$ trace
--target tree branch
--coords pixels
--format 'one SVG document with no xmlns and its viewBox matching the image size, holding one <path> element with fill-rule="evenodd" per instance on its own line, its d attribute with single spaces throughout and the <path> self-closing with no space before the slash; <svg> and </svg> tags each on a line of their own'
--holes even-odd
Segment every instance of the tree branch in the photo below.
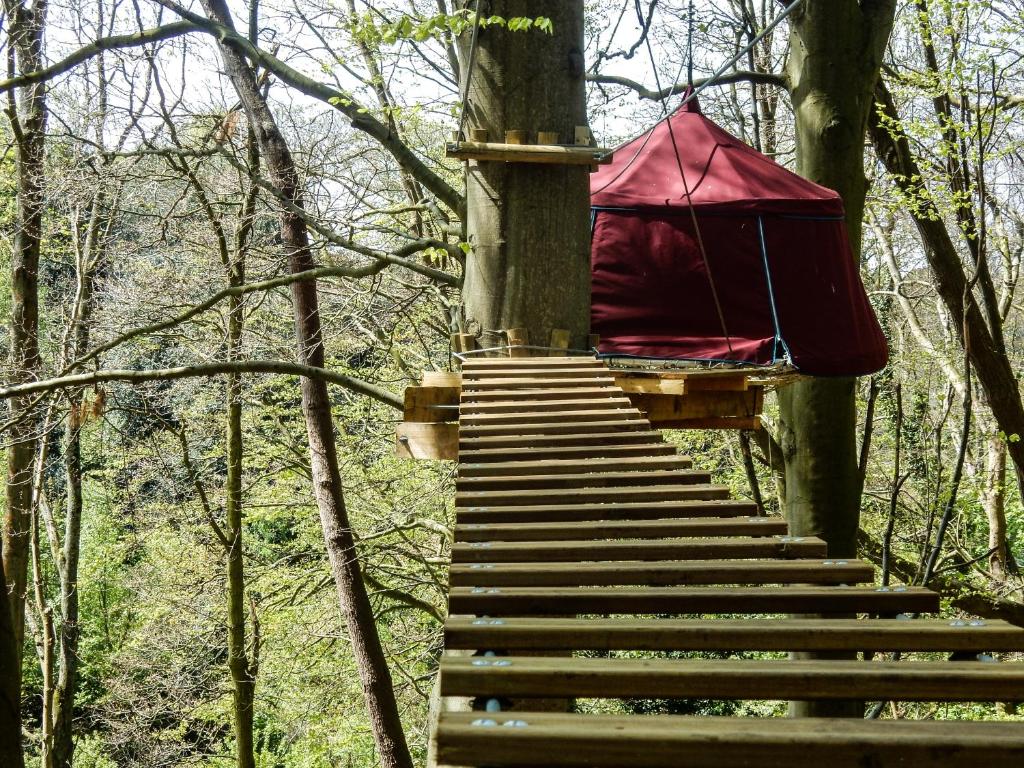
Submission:
<svg viewBox="0 0 1024 768">
<path fill-rule="evenodd" d="M 587 81 L 603 85 L 618 85 L 634 91 L 641 98 L 659 102 L 674 95 L 681 95 L 687 86 L 687 83 L 680 83 L 664 88 L 659 91 L 649 89 L 640 83 L 622 76 L 602 74 L 589 74 L 585 76 Z M 773 85 L 783 88 L 788 88 L 788 80 L 785 74 L 739 70 L 720 76 L 712 85 L 724 85 L 740 82 L 750 82 L 760 84 Z M 711 78 L 696 79 L 693 84 L 695 88 L 705 85 Z"/>
<path fill-rule="evenodd" d="M 63 59 L 47 67 L 0 81 L 0 93 L 51 79 L 98 55 L 104 51 L 136 47 L 181 36 L 198 30 L 196 25 L 188 21 L 181 21 L 162 26 L 145 29 L 136 33 L 112 36 L 99 39 L 77 50 Z"/>
<path fill-rule="evenodd" d="M 338 373 L 330 370 L 283 361 L 265 360 L 251 360 L 231 362 L 203 363 L 172 368 L 140 370 L 117 369 L 101 370 L 88 373 L 46 379 L 0 388 L 0 401 L 28 394 L 86 386 L 109 381 L 122 381 L 133 383 L 205 377 L 234 373 L 274 373 L 320 379 L 369 397 L 399 410 L 404 408 L 403 399 L 383 388 L 357 378 Z"/>
<path fill-rule="evenodd" d="M 188 10 L 172 0 L 157 0 L 163 5 L 194 25 L 200 31 L 211 35 L 221 42 L 229 43 L 245 56 L 274 74 L 284 83 L 307 95 L 331 105 L 349 118 L 352 126 L 375 139 L 392 155 L 402 168 L 413 176 L 457 214 L 464 206 L 463 196 L 431 168 L 386 125 L 372 115 L 368 109 L 354 100 L 353 96 L 306 76 L 271 54 L 260 49 L 245 37 L 225 26 Z"/>
</svg>

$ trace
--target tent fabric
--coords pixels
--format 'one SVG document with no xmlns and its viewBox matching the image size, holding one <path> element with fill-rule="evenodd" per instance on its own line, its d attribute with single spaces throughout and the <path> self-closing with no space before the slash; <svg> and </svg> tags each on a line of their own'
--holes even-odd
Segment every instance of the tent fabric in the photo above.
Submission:
<svg viewBox="0 0 1024 768">
<path fill-rule="evenodd" d="M 614 161 L 592 176 L 593 235 L 592 244 L 592 331 L 600 336 L 599 352 L 603 355 L 733 362 L 766 365 L 785 359 L 809 375 L 864 375 L 884 367 L 888 356 L 886 341 L 866 295 L 848 241 L 839 194 L 793 174 L 704 118 L 694 99 L 653 130 L 617 149 Z M 680 174 L 681 163 L 689 186 L 692 212 Z M 706 251 L 706 262 L 698 243 L 698 231 Z"/>
</svg>

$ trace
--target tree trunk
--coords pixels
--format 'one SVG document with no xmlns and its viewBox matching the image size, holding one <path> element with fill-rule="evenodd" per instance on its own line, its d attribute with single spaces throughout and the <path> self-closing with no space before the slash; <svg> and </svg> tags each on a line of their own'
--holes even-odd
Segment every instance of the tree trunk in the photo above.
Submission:
<svg viewBox="0 0 1024 768">
<path fill-rule="evenodd" d="M 17 165 L 17 213 L 11 261 L 11 319 L 9 380 L 12 384 L 32 380 L 39 365 L 38 330 L 38 268 L 43 224 L 46 105 L 44 82 L 22 89 L 17 114 L 9 114 L 16 129 Z M 9 402 L 10 415 L 14 421 L 5 440 L 7 444 L 6 506 L 3 530 L 3 562 L 10 596 L 9 605 L 12 614 L 13 646 L 19 663 L 14 666 L 11 684 L 20 690 L 20 660 L 25 627 L 24 610 L 27 582 L 32 494 L 32 469 L 37 443 L 35 422 L 23 412 L 27 406 L 26 398 L 12 398 Z M 37 1 L 31 8 L 22 0 L 4 0 L 10 33 L 9 40 L 16 54 L 18 72 L 25 75 L 41 68 L 46 5 Z"/>
<path fill-rule="evenodd" d="M 590 236 L 588 167 L 469 161 L 466 171 L 467 202 L 466 229 L 473 250 L 468 259 L 463 294 L 466 328 L 485 348 L 506 343 L 500 333 L 509 328 L 526 328 L 531 345 L 548 346 L 553 328 L 570 331 L 572 347 L 584 348 L 590 324 Z M 535 142 L 539 131 L 557 132 L 561 143 L 573 144 L 575 127 L 587 125 L 583 55 L 583 0 L 552 3 L 541 0 L 495 0 L 481 3 L 481 15 L 548 17 L 553 21 L 553 35 L 537 29 L 517 33 L 495 25 L 478 31 L 475 53 L 472 49 L 472 32 L 466 32 L 460 39 L 463 77 L 469 77 L 466 128 L 486 129 L 490 141 L 504 141 L 505 130 L 523 130 Z"/>
<path fill-rule="evenodd" d="M 809 0 L 790 17 L 791 43 L 788 73 L 796 125 L 797 171 L 806 178 L 836 190 L 843 198 L 849 237 L 854 257 L 859 260 L 866 182 L 863 166 L 863 145 L 872 96 L 895 13 L 895 0 Z M 786 468 L 786 516 L 795 535 L 818 535 L 828 542 L 830 557 L 854 557 L 862 488 L 856 445 L 855 378 L 808 379 L 779 390 L 781 440 Z M 790 713 L 799 716 L 863 716 L 861 702 L 792 702 Z"/>
<path fill-rule="evenodd" d="M 989 568 L 993 581 L 1004 582 L 1008 574 L 1008 558 L 1013 556 L 1009 554 L 1007 542 L 1007 525 L 1005 503 L 1005 486 L 1007 463 L 1007 454 L 1004 438 L 996 431 L 990 430 L 986 438 L 985 484 L 983 490 L 982 500 L 988 524 Z"/>
<path fill-rule="evenodd" d="M 20 675 L 20 661 L 13 642 L 14 634 L 9 595 L 6 587 L 0 587 L 0 765 L 16 768 L 24 768 L 24 762 L 21 739 L 20 686 L 15 684 Z M 2 561 L 0 561 L 0 576 L 5 576 Z"/>
<path fill-rule="evenodd" d="M 369 713 L 369 717 L 379 754 L 379 764 L 385 768 L 412 768 L 412 762 L 406 744 L 389 671 L 361 573 L 353 533 L 347 517 L 336 450 L 330 400 L 325 382 L 304 377 L 301 381 L 302 406 L 309 441 L 313 482 L 327 549 L 342 610 L 347 626 Z M 230 43 L 221 43 L 220 53 L 256 136 L 270 177 L 280 194 L 299 208 L 304 206 L 297 171 L 289 149 L 242 53 Z M 315 281 L 300 281 L 291 286 L 299 363 L 323 367 L 325 356 Z M 281 240 L 293 274 L 315 267 L 306 227 L 301 217 L 284 208 L 280 214 Z M 202 0 L 209 15 L 223 25 L 234 28 L 225 0 Z"/>
</svg>

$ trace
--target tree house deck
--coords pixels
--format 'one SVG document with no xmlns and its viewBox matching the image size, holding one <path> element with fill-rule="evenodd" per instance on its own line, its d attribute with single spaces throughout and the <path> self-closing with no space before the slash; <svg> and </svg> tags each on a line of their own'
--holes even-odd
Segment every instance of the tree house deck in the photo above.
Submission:
<svg viewBox="0 0 1024 768">
<path fill-rule="evenodd" d="M 552 713 L 552 702 L 588 699 L 671 698 L 713 700 L 872 700 L 962 702 L 1024 700 L 1024 663 L 981 661 L 998 652 L 1024 652 L 1024 630 L 1002 622 L 907 617 L 939 610 L 938 594 L 920 587 L 876 587 L 873 567 L 859 560 L 830 558 L 819 538 L 791 536 L 783 519 L 756 516 L 752 503 L 736 499 L 661 440 L 634 395 L 681 398 L 660 387 L 720 398 L 760 412 L 759 391 L 724 375 L 705 390 L 671 378 L 623 382 L 594 359 L 507 359 L 467 361 L 457 391 L 459 469 L 449 608 L 439 686 L 442 704 L 431 743 L 438 766 L 692 766 L 715 768 L 809 765 L 851 766 L 1010 766 L 1024 759 L 1024 724 L 1012 722 L 749 718 Z M 932 654 L 906 661 L 880 660 L 879 653 Z M 696 418 L 676 404 L 672 420 Z M 679 656 L 694 652 L 714 653 L 714 659 Z M 824 654 L 792 661 L 785 653 Z M 737 656 L 754 652 L 770 655 L 754 660 Z"/>
</svg>

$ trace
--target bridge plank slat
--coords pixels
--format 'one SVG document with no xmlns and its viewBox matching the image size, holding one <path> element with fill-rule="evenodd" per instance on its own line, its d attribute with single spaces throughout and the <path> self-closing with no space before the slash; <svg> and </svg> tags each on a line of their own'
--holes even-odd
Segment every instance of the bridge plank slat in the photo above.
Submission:
<svg viewBox="0 0 1024 768">
<path fill-rule="evenodd" d="M 819 718 L 797 719 L 779 718 L 687 717 L 664 715 L 638 717 L 517 712 L 496 716 L 494 728 L 472 724 L 482 719 L 480 713 L 442 713 L 437 738 L 441 763 L 459 765 L 519 766 L 582 768 L 607 768 L 640 765 L 650 768 L 679 768 L 681 755 L 686 755 L 686 768 L 791 768 L 797 758 L 802 765 L 836 768 L 862 768 L 866 766 L 899 766 L 903 768 L 969 768 L 1017 765 L 1024 750 L 1024 733 L 1016 722 L 891 721 Z M 510 719 L 526 725 L 518 727 L 502 727 Z"/>
<path fill-rule="evenodd" d="M 972 625 L 965 621 L 920 619 L 908 621 L 885 619 L 854 620 L 850 619 L 605 619 L 507 618 L 497 622 L 466 617 L 450 617 L 445 624 L 445 647 L 451 649 L 501 648 L 507 651 L 552 650 L 723 651 L 797 652 L 801 651 L 908 652 L 1024 652 L 1024 629 L 1002 621 L 986 621 Z"/>
<path fill-rule="evenodd" d="M 456 542 L 487 541 L 553 541 L 642 538 L 655 539 L 670 537 L 751 536 L 785 535 L 788 531 L 788 525 L 784 519 L 767 517 L 735 518 L 688 518 L 653 520 L 611 521 L 607 520 L 561 523 L 544 522 L 538 523 L 489 523 L 462 524 L 459 514 L 454 532 Z"/>
<path fill-rule="evenodd" d="M 823 540 L 811 537 L 794 540 L 790 537 L 731 537 L 733 538 L 629 539 L 613 541 L 558 541 L 496 542 L 486 541 L 454 544 L 452 548 L 452 564 L 489 562 L 494 563 L 544 563 L 602 561 L 610 560 L 657 561 L 678 559 L 697 560 L 714 560 L 726 558 L 800 558 L 823 557 L 827 552 L 827 545 Z"/>
</svg>

